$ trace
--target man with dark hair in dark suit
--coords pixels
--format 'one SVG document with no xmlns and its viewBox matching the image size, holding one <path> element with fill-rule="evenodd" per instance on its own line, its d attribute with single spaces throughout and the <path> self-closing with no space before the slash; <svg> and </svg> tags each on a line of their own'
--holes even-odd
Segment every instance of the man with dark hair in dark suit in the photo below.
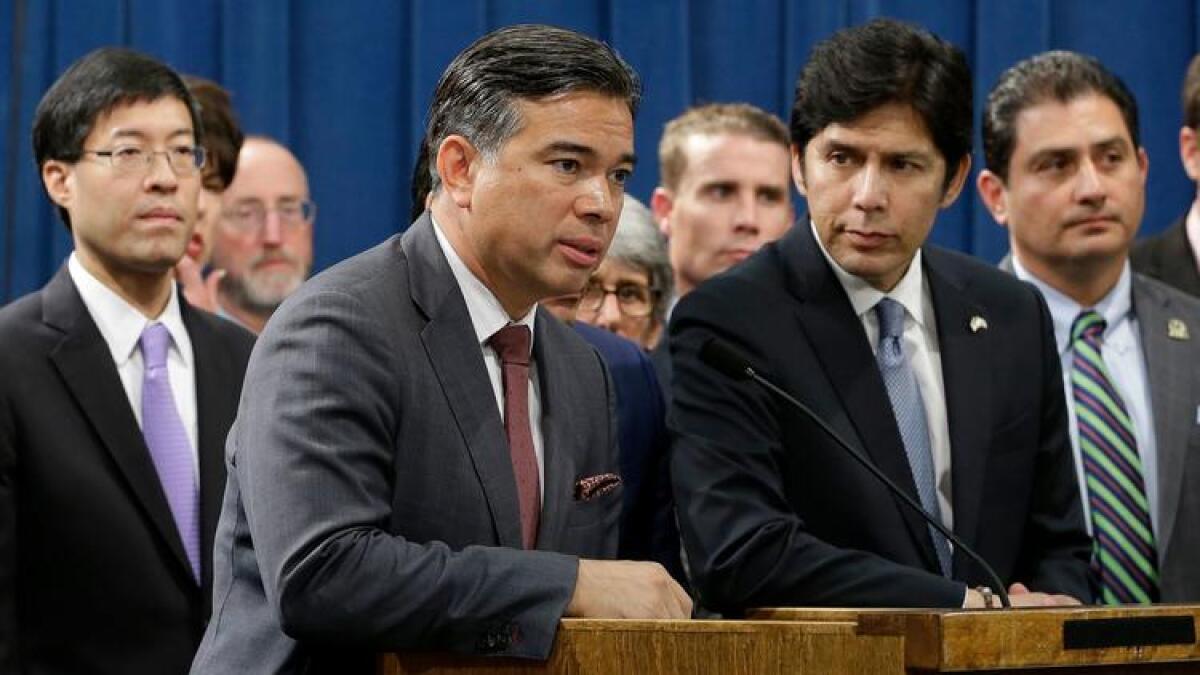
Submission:
<svg viewBox="0 0 1200 675">
<path fill-rule="evenodd" d="M 743 352 L 754 368 L 803 401 L 854 447 L 991 563 L 1017 604 L 1057 604 L 1091 600 L 1086 538 L 1067 438 L 1059 365 L 1044 303 L 1036 291 L 982 262 L 924 244 L 938 211 L 954 202 L 969 172 L 971 135 L 971 77 L 962 51 L 923 30 L 894 21 L 878 20 L 840 32 L 815 48 L 798 81 L 791 120 L 793 180 L 808 202 L 809 218 L 751 258 L 686 295 L 675 309 L 669 334 L 676 379 L 669 424 L 676 435 L 671 464 L 681 531 L 701 603 L 720 611 L 783 605 L 982 607 L 992 598 L 986 573 L 880 484 L 807 418 L 753 381 L 727 378 L 700 359 L 701 347 L 714 337 Z"/>
<path fill-rule="evenodd" d="M 1200 186 L 1196 196 L 1187 212 L 1166 229 L 1135 244 L 1130 254 L 1131 263 L 1135 271 L 1160 281 L 1195 296 L 1200 296 Z M 1189 64 L 1182 91 L 1184 123 L 1179 132 L 1179 151 L 1184 170 L 1192 181 L 1200 185 L 1200 55 L 1196 55 Z"/>
<path fill-rule="evenodd" d="M 976 180 L 981 198 L 997 222 L 1008 230 L 1013 253 L 1001 266 L 1039 289 L 1048 304 L 1062 366 L 1074 457 L 1086 517 L 1095 541 L 1094 566 L 1098 571 L 1102 603 L 1200 602 L 1200 368 L 1200 300 L 1132 270 L 1127 255 L 1143 216 L 1149 160 L 1140 142 L 1137 102 L 1126 85 L 1094 57 L 1067 51 L 1050 51 L 1027 58 L 1002 73 L 986 102 L 982 135 L 987 167 Z"/>
<path fill-rule="evenodd" d="M 403 233 L 314 277 L 280 307 L 261 336 L 247 371 L 244 399 L 227 445 L 231 472 L 216 541 L 215 614 L 193 666 L 193 673 L 372 673 L 378 651 L 440 650 L 530 658 L 548 657 L 561 617 L 682 618 L 690 613 L 691 601 L 659 564 L 614 560 L 621 494 L 611 382 L 596 351 L 536 305 L 539 300 L 581 289 L 610 242 L 633 157 L 633 115 L 640 92 L 635 74 L 609 47 L 572 31 L 529 25 L 500 29 L 471 44 L 448 66 L 435 91 L 426 137 L 433 183 L 431 208 Z"/>
<path fill-rule="evenodd" d="M 177 74 L 159 62 L 130 50 L 108 48 L 93 52 L 72 65 L 43 97 L 36 113 L 32 141 L 44 186 L 74 238 L 74 253 L 47 286 L 0 310 L 0 533 L 0 672 L 160 674 L 186 673 L 209 616 L 212 569 L 211 551 L 225 481 L 223 447 L 235 410 L 253 337 L 233 324 L 188 306 L 174 284 L 173 267 L 182 257 L 194 225 L 203 166 L 202 127 L 192 97 Z"/>
</svg>

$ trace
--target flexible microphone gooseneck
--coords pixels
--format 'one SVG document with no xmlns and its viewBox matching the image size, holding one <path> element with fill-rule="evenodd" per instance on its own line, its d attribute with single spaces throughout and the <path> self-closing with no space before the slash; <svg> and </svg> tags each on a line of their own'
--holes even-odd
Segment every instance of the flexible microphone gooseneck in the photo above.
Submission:
<svg viewBox="0 0 1200 675">
<path fill-rule="evenodd" d="M 912 509 L 962 551 L 981 566 L 995 585 L 996 592 L 1004 608 L 1011 608 L 1009 596 L 1001 579 L 982 557 L 958 538 L 936 518 L 926 511 L 921 505 L 898 486 L 867 458 L 857 451 L 812 410 L 787 392 L 756 372 L 745 357 L 720 339 L 713 337 L 705 341 L 699 352 L 701 361 L 729 377 L 739 380 L 751 379 L 793 406 L 819 427 L 824 433 Z"/>
</svg>

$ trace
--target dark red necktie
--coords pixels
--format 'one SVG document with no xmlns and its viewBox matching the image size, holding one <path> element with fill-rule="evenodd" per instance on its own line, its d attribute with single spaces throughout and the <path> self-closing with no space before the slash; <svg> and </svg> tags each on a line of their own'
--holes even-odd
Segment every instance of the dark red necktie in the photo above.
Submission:
<svg viewBox="0 0 1200 675">
<path fill-rule="evenodd" d="M 531 335 L 528 326 L 511 324 L 496 332 L 488 341 L 500 358 L 504 396 L 504 424 L 518 490 L 523 546 L 527 549 L 535 548 L 541 505 L 539 472 L 530 424 L 528 393 Z"/>
</svg>

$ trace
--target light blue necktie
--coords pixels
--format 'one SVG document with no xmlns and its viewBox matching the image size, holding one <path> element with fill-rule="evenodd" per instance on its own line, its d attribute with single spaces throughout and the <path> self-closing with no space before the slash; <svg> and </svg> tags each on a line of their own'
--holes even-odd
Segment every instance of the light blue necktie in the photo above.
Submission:
<svg viewBox="0 0 1200 675">
<path fill-rule="evenodd" d="M 923 400 L 907 354 L 904 350 L 902 337 L 906 310 L 900 303 L 885 297 L 874 306 L 880 328 L 877 362 L 884 381 L 906 452 L 909 464 L 922 506 L 940 521 L 941 515 L 935 484 L 935 473 Z M 949 576 L 952 568 L 949 544 L 943 535 L 930 525 L 930 531 L 940 567 L 944 576 Z"/>
<path fill-rule="evenodd" d="M 193 572 L 194 579 L 200 579 L 199 496 L 190 441 L 174 400 L 167 367 L 167 353 L 171 338 L 167 329 L 162 323 L 152 323 L 145 328 L 140 339 L 144 369 L 142 393 L 142 417 L 144 437 Z"/>
</svg>

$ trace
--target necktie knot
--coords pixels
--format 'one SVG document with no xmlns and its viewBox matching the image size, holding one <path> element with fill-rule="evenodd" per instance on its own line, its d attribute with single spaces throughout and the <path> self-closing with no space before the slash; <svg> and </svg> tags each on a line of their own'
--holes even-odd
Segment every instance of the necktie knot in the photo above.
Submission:
<svg viewBox="0 0 1200 675">
<path fill-rule="evenodd" d="M 880 333 L 880 338 L 900 338 L 903 333 L 905 313 L 904 305 L 890 298 L 885 297 L 876 304 L 875 309 L 879 323 Z"/>
<path fill-rule="evenodd" d="M 877 358 L 884 367 L 898 367 L 903 363 L 904 359 L 902 340 L 905 312 L 903 305 L 892 299 L 885 297 L 875 305 L 875 310 L 879 324 L 880 331 L 878 345 Z"/>
<path fill-rule="evenodd" d="M 1085 310 L 1078 315 L 1072 324 L 1071 335 L 1072 344 L 1081 339 L 1092 343 L 1099 344 L 1107 323 L 1100 314 L 1094 310 Z"/>
<path fill-rule="evenodd" d="M 527 326 L 519 324 L 510 324 L 499 330 L 490 337 L 488 342 L 497 353 L 502 363 L 512 365 L 529 366 L 530 360 L 531 332 Z"/>
<path fill-rule="evenodd" d="M 139 341 L 146 369 L 157 369 L 165 366 L 167 361 L 167 351 L 170 341 L 170 335 L 165 325 L 161 323 L 151 323 L 146 326 L 141 335 Z"/>
</svg>

